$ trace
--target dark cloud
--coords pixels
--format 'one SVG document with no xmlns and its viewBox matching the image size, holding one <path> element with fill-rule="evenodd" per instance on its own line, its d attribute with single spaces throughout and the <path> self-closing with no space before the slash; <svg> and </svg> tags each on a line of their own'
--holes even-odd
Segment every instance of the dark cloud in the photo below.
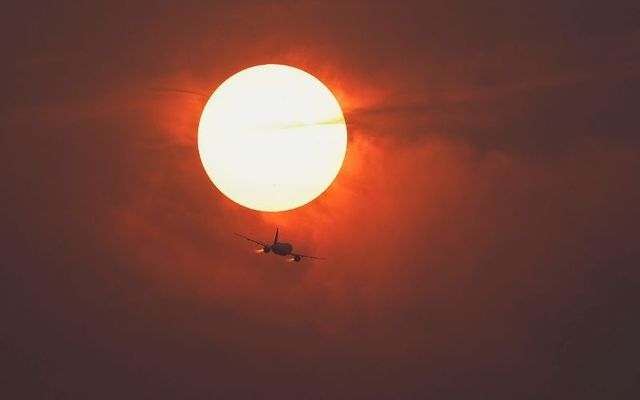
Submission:
<svg viewBox="0 0 640 400">
<path fill-rule="evenodd" d="M 30 7 L 14 2 L 3 16 L 3 82 L 1 158 L 5 189 L 0 200 L 4 251 L 0 278 L 3 284 L 3 395 L 12 398 L 256 398 L 381 398 L 412 397 L 573 398 L 632 397 L 637 390 L 638 325 L 635 321 L 639 253 L 637 239 L 640 170 L 636 110 L 639 77 L 637 6 L 626 3 L 542 2 L 453 3 L 449 2 L 254 2 L 225 5 L 186 4 L 161 6 L 135 2 L 127 6 L 60 3 Z M 346 164 L 330 189 L 309 205 L 284 213 L 257 213 L 234 204 L 215 189 L 202 169 L 196 149 L 197 122 L 207 95 L 236 70 L 259 63 L 288 63 L 313 73 L 332 89 L 344 107 L 350 135 Z M 291 264 L 254 254 L 251 245 L 234 238 L 232 231 L 269 239 L 275 226 L 303 252 L 327 256 L 326 263 Z"/>
</svg>

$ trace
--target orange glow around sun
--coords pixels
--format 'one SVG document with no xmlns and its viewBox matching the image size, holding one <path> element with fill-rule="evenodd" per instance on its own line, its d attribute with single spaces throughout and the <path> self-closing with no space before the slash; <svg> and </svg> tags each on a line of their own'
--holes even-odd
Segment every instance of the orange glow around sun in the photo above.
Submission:
<svg viewBox="0 0 640 400">
<path fill-rule="evenodd" d="M 201 159 L 208 176 L 219 190 L 233 201 L 251 209 L 262 211 L 283 211 L 301 206 L 313 200 L 326 190 L 338 174 L 345 156 L 347 141 L 346 124 L 339 104 L 329 89 L 313 76 L 299 69 L 283 65 L 270 64 L 252 67 L 239 72 L 222 83 L 208 101 L 202 113 L 198 131 L 198 146 Z"/>
</svg>

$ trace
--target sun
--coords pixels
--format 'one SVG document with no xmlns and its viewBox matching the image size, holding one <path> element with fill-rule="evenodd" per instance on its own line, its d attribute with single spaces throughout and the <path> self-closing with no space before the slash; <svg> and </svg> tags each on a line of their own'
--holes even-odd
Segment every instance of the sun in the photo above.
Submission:
<svg viewBox="0 0 640 400">
<path fill-rule="evenodd" d="M 341 108 L 331 91 L 319 80 L 305 71 L 286 65 L 269 64 L 256 66 L 240 71 L 226 80 L 215 90 L 203 110 L 198 130 L 198 149 L 203 166 L 214 185 L 226 196 L 240 205 L 259 211 L 284 211 L 299 207 L 313 200 L 326 190 L 338 174 L 345 156 L 347 144 L 347 129 Z"/>
</svg>

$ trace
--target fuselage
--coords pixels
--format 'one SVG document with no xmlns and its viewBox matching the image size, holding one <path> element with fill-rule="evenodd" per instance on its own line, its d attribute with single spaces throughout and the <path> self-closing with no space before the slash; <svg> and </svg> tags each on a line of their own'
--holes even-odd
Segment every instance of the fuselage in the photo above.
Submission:
<svg viewBox="0 0 640 400">
<path fill-rule="evenodd" d="M 278 242 L 271 245 L 271 251 L 275 254 L 279 255 L 284 256 L 290 255 L 293 249 L 293 246 L 288 243 L 284 243 Z"/>
</svg>

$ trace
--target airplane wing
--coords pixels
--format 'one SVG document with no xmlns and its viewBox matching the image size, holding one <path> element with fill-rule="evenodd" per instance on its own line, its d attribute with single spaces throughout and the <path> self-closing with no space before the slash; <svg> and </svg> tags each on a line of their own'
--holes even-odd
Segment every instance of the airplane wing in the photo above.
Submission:
<svg viewBox="0 0 640 400">
<path fill-rule="evenodd" d="M 234 232 L 234 234 L 247 240 L 260 245 L 263 246 L 268 246 L 268 245 L 262 242 L 257 241 L 240 234 Z"/>
<path fill-rule="evenodd" d="M 312 256 L 300 254 L 295 253 L 291 253 L 291 255 L 295 257 L 306 258 L 321 260 L 326 260 L 326 258 Z"/>
</svg>

